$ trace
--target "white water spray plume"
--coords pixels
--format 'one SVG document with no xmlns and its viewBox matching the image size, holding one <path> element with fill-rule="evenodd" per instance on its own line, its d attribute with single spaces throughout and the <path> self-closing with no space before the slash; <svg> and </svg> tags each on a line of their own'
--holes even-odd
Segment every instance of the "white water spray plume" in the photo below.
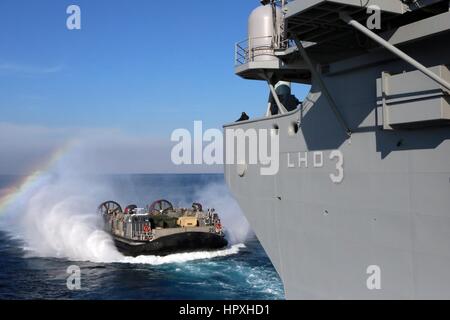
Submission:
<svg viewBox="0 0 450 320">
<path fill-rule="evenodd" d="M 197 190 L 194 195 L 204 202 L 205 207 L 214 207 L 219 213 L 226 229 L 228 239 L 232 246 L 229 248 L 212 252 L 199 252 L 176 254 L 164 257 L 150 256 L 143 256 L 135 258 L 125 257 L 117 250 L 110 235 L 103 230 L 101 217 L 97 214 L 96 209 L 99 203 L 105 200 L 116 199 L 123 199 L 125 195 L 133 190 L 119 190 L 103 179 L 93 176 L 79 174 L 83 151 L 83 147 L 77 146 L 64 155 L 43 173 L 37 175 L 33 181 L 17 190 L 14 199 L 6 208 L 0 220 L 1 229 L 21 239 L 25 244 L 28 254 L 33 256 L 62 258 L 74 261 L 89 261 L 99 263 L 133 263 L 158 265 L 168 263 L 177 263 L 201 259 L 208 259 L 235 254 L 244 246 L 240 243 L 245 240 L 249 232 L 249 227 L 238 206 L 228 193 L 225 186 L 220 184 L 209 184 Z M 73 161 L 75 153 L 77 161 Z M 166 195 L 169 200 L 171 195 Z"/>
</svg>

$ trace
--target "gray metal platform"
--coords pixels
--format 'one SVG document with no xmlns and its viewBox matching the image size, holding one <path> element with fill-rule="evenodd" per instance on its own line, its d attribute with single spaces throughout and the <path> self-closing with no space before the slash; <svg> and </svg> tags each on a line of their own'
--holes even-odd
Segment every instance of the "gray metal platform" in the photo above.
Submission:
<svg viewBox="0 0 450 320">
<path fill-rule="evenodd" d="M 346 12 L 358 21 L 362 21 L 368 19 L 367 8 L 373 4 L 381 8 L 381 13 L 383 17 L 382 21 L 385 22 L 391 18 L 406 13 L 407 7 L 399 0 L 308 0 L 300 1 L 296 0 L 287 4 L 285 8 L 287 28 L 288 33 L 296 37 L 302 41 L 318 42 L 319 43 L 328 42 L 338 46 L 347 46 L 350 44 L 343 40 L 348 35 L 353 33 L 352 28 L 345 24 L 339 17 L 339 12 Z"/>
</svg>

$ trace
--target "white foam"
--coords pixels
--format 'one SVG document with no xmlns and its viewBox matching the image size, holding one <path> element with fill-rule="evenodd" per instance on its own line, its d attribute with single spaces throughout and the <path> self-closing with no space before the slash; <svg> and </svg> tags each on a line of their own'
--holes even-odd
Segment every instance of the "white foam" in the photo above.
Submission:
<svg viewBox="0 0 450 320">
<path fill-rule="evenodd" d="M 110 236 L 99 227 L 101 218 L 92 208 L 96 208 L 96 193 L 103 194 L 101 188 L 72 177 L 43 175 L 31 184 L 8 208 L 5 217 L 7 223 L 1 224 L 3 228 L 15 237 L 21 239 L 24 243 L 24 248 L 28 256 L 64 258 L 75 261 L 108 262 L 115 262 L 124 257 L 116 249 Z"/>
<path fill-rule="evenodd" d="M 0 228 L 17 237 L 23 241 L 28 255 L 43 257 L 65 258 L 73 261 L 88 261 L 102 263 L 124 262 L 129 263 L 154 264 L 176 263 L 225 256 L 235 254 L 242 248 L 245 237 L 248 232 L 248 224 L 241 214 L 237 205 L 228 194 L 224 185 L 211 184 L 197 189 L 195 193 L 196 198 L 205 200 L 205 206 L 214 207 L 218 210 L 227 231 L 228 240 L 232 244 L 240 243 L 227 249 L 211 252 L 198 252 L 172 255 L 164 257 L 149 256 L 133 258 L 126 258 L 118 252 L 110 235 L 102 230 L 101 216 L 95 212 L 98 205 L 101 201 L 120 198 L 125 194 L 134 193 L 125 186 L 118 191 L 105 180 L 92 177 L 85 177 L 79 174 L 79 162 L 73 162 L 72 156 L 75 155 L 82 160 L 86 155 L 78 149 L 74 149 L 67 155 L 59 160 L 45 173 L 38 175 L 16 194 L 13 201 L 7 208 L 5 214 L 0 221 Z M 133 194 L 127 198 L 134 198 Z"/>
<path fill-rule="evenodd" d="M 240 249 L 245 248 L 245 244 L 236 244 L 229 248 L 215 251 L 207 251 L 184 253 L 174 254 L 166 256 L 149 256 L 127 257 L 124 258 L 119 261 L 120 263 L 139 264 L 159 265 L 168 264 L 190 262 L 190 261 L 210 259 L 232 255 L 238 254 Z"/>
<path fill-rule="evenodd" d="M 12 234 L 24 241 L 24 249 L 28 256 L 63 258 L 75 261 L 87 261 L 99 263 L 122 263 L 159 265 L 173 263 L 182 263 L 196 260 L 211 259 L 236 254 L 245 246 L 241 243 L 222 250 L 175 254 L 166 256 L 142 256 L 134 258 L 124 256 L 118 252 L 110 236 L 101 229 L 101 220 L 99 215 L 91 209 L 96 207 L 97 198 L 107 198 L 107 192 L 98 185 L 62 175 L 57 177 L 41 176 L 20 198 L 9 210 L 13 213 L 10 221 L 16 228 Z"/>
<path fill-rule="evenodd" d="M 215 208 L 219 214 L 225 228 L 227 238 L 231 244 L 236 244 L 245 242 L 251 232 L 250 226 L 247 220 L 241 211 L 239 206 L 230 194 L 225 184 L 217 183 L 209 183 L 209 184 L 196 190 L 195 194 L 195 198 L 200 199 L 204 208 Z"/>
</svg>

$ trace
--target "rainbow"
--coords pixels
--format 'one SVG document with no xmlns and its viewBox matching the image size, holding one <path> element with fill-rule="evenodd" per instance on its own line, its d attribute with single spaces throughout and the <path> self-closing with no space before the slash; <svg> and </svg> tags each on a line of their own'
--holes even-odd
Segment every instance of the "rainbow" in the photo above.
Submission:
<svg viewBox="0 0 450 320">
<path fill-rule="evenodd" d="M 68 151 L 72 147 L 76 140 L 69 140 L 60 147 L 50 154 L 44 162 L 36 166 L 31 172 L 23 178 L 18 180 L 14 185 L 10 186 L 4 194 L 0 194 L 0 215 L 5 212 L 8 207 L 17 199 L 23 194 L 27 192 L 43 174 L 49 171 L 51 167 L 57 163 Z"/>
</svg>

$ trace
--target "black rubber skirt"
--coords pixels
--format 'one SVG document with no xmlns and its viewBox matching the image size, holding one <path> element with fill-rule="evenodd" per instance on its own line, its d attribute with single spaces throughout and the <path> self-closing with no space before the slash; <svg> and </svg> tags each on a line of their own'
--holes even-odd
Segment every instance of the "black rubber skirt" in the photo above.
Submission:
<svg viewBox="0 0 450 320">
<path fill-rule="evenodd" d="M 208 251 L 215 250 L 226 247 L 228 244 L 227 240 L 222 236 L 217 234 L 204 232 L 186 232 L 162 237 L 152 241 L 133 241 L 119 237 L 114 237 L 114 241 L 116 246 L 121 253 L 127 256 L 154 255 L 162 256 L 177 253 L 181 253 L 199 251 Z"/>
</svg>

